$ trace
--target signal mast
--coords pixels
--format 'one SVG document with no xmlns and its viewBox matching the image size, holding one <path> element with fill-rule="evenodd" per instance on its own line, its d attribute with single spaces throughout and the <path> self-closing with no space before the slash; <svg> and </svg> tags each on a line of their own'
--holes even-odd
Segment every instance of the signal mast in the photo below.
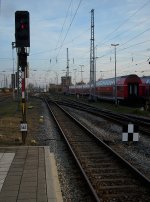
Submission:
<svg viewBox="0 0 150 202">
<path fill-rule="evenodd" d="M 27 11 L 16 11 L 15 14 L 15 47 L 17 52 L 18 58 L 18 67 L 17 71 L 18 79 L 18 99 L 20 94 L 22 98 L 22 120 L 20 124 L 20 130 L 22 133 L 22 141 L 24 145 L 26 140 L 27 134 L 27 130 L 26 111 L 26 81 L 27 63 L 27 57 L 29 54 L 28 49 L 26 48 L 30 47 L 30 29 L 29 16 L 29 12 Z"/>
</svg>

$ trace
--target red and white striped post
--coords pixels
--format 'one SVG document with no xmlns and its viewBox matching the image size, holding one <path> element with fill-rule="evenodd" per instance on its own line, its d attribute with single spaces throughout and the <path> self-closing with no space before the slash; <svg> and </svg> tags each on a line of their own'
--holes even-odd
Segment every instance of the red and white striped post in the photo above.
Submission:
<svg viewBox="0 0 150 202">
<path fill-rule="evenodd" d="M 27 128 L 26 113 L 26 86 L 25 88 L 26 84 L 25 79 L 26 79 L 25 72 L 26 72 L 27 64 L 27 53 L 25 52 L 25 48 L 22 48 L 20 53 L 18 54 L 19 56 L 19 61 L 22 71 L 22 79 L 21 77 L 22 81 L 22 119 L 20 127 L 20 129 L 22 133 L 22 141 L 24 145 L 26 140 L 27 134 Z"/>
</svg>

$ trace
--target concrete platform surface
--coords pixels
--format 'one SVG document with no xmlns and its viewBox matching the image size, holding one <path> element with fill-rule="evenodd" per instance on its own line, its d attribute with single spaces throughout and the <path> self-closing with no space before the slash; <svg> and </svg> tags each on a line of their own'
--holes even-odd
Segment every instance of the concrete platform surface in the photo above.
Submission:
<svg viewBox="0 0 150 202">
<path fill-rule="evenodd" d="M 0 202 L 61 202 L 63 201 L 59 182 L 58 178 L 57 169 L 53 153 L 50 153 L 49 148 L 50 147 L 23 146 L 17 147 L 0 147 Z"/>
</svg>

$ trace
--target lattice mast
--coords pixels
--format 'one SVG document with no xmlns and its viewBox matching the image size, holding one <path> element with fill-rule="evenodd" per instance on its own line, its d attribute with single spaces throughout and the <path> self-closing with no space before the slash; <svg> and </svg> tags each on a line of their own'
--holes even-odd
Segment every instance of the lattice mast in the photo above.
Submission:
<svg viewBox="0 0 150 202">
<path fill-rule="evenodd" d="M 91 12 L 91 37 L 90 52 L 90 99 L 95 99 L 95 95 L 96 79 L 95 63 L 95 52 L 94 39 L 95 41 L 94 36 L 94 9 L 92 9 Z"/>
</svg>

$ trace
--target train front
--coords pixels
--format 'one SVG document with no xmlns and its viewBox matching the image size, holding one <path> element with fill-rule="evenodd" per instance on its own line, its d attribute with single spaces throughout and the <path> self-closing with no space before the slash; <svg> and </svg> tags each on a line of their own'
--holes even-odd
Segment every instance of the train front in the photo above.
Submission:
<svg viewBox="0 0 150 202">
<path fill-rule="evenodd" d="M 141 105 L 142 105 L 143 101 L 143 91 L 141 78 L 134 74 L 131 75 L 129 75 L 122 77 L 121 76 L 120 83 L 118 83 L 118 87 L 121 86 L 123 87 L 123 91 L 122 91 L 124 95 L 123 94 L 124 102 L 130 105 L 136 105 L 134 106 Z M 118 90 L 118 98 L 119 96 L 119 88 Z"/>
</svg>

